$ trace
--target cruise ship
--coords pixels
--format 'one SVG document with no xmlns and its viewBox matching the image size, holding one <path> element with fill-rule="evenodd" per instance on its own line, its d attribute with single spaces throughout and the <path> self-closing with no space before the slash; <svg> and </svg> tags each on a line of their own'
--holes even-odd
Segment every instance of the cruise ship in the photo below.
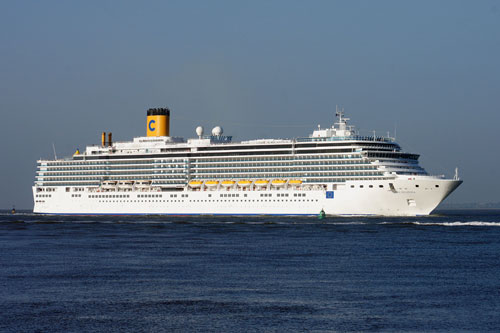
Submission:
<svg viewBox="0 0 500 333">
<path fill-rule="evenodd" d="M 146 135 L 126 142 L 113 142 L 111 133 L 102 133 L 101 144 L 87 146 L 83 152 L 77 151 L 69 158 L 37 161 L 36 179 L 33 186 L 34 212 L 43 214 L 116 215 L 148 214 L 191 215 L 348 215 L 413 216 L 429 214 L 462 183 L 456 172 L 453 179 L 430 175 L 418 163 L 419 155 L 406 152 L 390 137 L 359 135 L 341 109 L 336 112 L 337 122 L 328 128 L 317 127 L 309 136 L 292 139 L 261 139 L 233 142 L 232 137 L 224 135 L 221 126 L 215 126 L 208 135 L 201 126 L 196 128 L 196 137 L 187 140 L 170 136 L 170 110 L 166 108 L 147 109 Z"/>
</svg>

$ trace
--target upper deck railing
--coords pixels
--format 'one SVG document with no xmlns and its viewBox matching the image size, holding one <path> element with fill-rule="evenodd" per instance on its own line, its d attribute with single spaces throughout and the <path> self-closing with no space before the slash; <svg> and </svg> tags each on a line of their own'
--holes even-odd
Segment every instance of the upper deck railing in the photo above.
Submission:
<svg viewBox="0 0 500 333">
<path fill-rule="evenodd" d="M 394 138 L 387 137 L 373 136 L 362 136 L 357 135 L 353 136 L 344 136 L 324 137 L 320 137 L 298 138 L 295 140 L 298 142 L 302 142 L 335 141 L 364 141 L 381 142 L 385 142 L 390 143 L 395 142 Z"/>
</svg>

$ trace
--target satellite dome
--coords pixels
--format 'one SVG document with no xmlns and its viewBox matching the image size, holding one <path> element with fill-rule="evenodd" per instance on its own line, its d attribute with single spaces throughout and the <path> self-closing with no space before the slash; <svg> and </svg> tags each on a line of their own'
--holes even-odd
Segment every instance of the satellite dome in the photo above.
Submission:
<svg viewBox="0 0 500 333">
<path fill-rule="evenodd" d="M 196 133 L 200 138 L 203 134 L 204 130 L 202 126 L 198 126 L 196 129 Z"/>
<path fill-rule="evenodd" d="M 217 126 L 212 129 L 212 135 L 215 136 L 219 136 L 223 134 L 223 130 L 222 127 L 218 126 Z"/>
</svg>

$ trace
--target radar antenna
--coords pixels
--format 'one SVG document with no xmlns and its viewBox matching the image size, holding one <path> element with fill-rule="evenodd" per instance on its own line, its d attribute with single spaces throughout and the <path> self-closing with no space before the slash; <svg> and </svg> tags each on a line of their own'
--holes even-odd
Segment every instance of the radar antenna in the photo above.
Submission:
<svg viewBox="0 0 500 333">
<path fill-rule="evenodd" d="M 340 109 L 337 104 L 336 107 L 336 117 L 338 117 L 338 122 L 337 122 L 333 125 L 338 125 L 337 129 L 341 131 L 351 131 L 353 134 L 354 132 L 353 126 L 349 126 L 348 124 L 349 118 L 344 117 L 344 108 Z"/>
<path fill-rule="evenodd" d="M 336 105 L 336 117 L 340 118 L 339 119 L 339 123 L 341 123 L 343 121 L 344 113 L 344 108 L 340 109 L 342 110 L 339 109 L 338 105 Z"/>
</svg>

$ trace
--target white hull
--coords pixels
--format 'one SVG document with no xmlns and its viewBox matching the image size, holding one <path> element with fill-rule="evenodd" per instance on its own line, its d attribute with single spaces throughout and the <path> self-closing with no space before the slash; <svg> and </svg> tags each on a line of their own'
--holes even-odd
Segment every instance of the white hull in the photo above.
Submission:
<svg viewBox="0 0 500 333">
<path fill-rule="evenodd" d="M 462 182 L 458 180 L 450 180 L 424 176 L 410 179 L 400 178 L 391 180 L 351 181 L 334 188 L 322 189 L 274 189 L 260 190 L 228 189 L 197 191 L 190 189 L 175 192 L 167 191 L 163 192 L 157 191 L 127 191 L 97 192 L 97 188 L 80 192 L 66 192 L 64 187 L 58 188 L 47 196 L 39 197 L 34 186 L 33 191 L 35 201 L 34 212 L 43 214 L 116 215 L 150 214 L 193 215 L 316 215 L 323 209 L 327 215 L 368 215 L 405 216 L 428 215 Z"/>
</svg>

